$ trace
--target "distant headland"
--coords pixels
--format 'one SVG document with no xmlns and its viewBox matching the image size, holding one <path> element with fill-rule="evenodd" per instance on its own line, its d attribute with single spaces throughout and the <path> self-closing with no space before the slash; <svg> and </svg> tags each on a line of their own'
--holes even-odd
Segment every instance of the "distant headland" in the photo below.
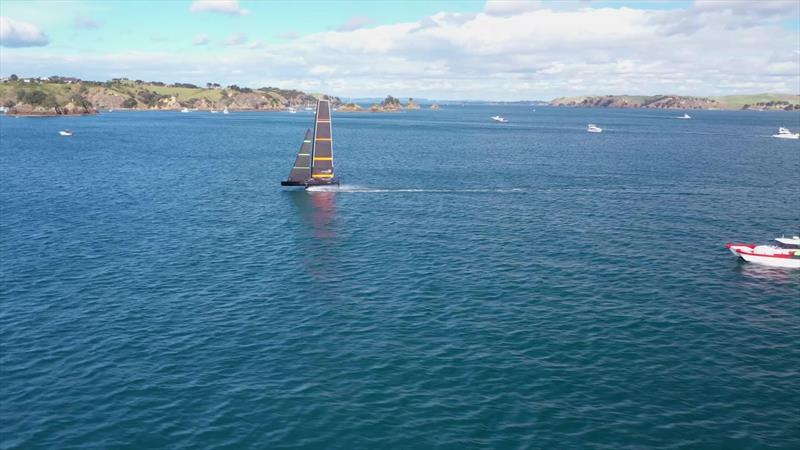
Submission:
<svg viewBox="0 0 800 450">
<path fill-rule="evenodd" d="M 711 110 L 715 109 L 758 110 L 783 110 L 787 111 L 800 110 L 800 95 L 782 94 L 766 94 L 701 97 L 670 95 L 641 96 L 627 95 L 617 95 L 566 97 L 556 98 L 548 104 L 554 106 L 604 108 L 644 108 L 667 109 L 702 109 Z"/>
<path fill-rule="evenodd" d="M 420 104 L 411 97 L 404 103 L 391 95 L 380 101 L 372 99 L 367 103 L 343 103 L 337 96 L 306 93 L 298 90 L 273 87 L 249 88 L 235 85 L 223 86 L 217 83 L 206 83 L 204 87 L 186 83 L 170 83 L 116 78 L 105 82 L 81 80 L 77 78 L 57 76 L 34 78 L 24 78 L 14 75 L 0 79 L 0 106 L 8 115 L 29 116 L 88 115 L 102 111 L 119 109 L 138 110 L 192 110 L 221 111 L 227 109 L 233 111 L 279 111 L 312 106 L 320 99 L 327 99 L 338 112 L 395 112 L 420 109 Z M 765 94 L 699 97 L 672 95 L 616 95 L 561 97 L 548 102 L 509 102 L 564 107 L 619 108 L 772 110 L 800 111 L 800 94 Z M 434 102 L 429 109 L 438 110 L 440 105 Z"/>
<path fill-rule="evenodd" d="M 310 94 L 297 90 L 268 87 L 253 89 L 232 85 L 224 87 L 216 83 L 207 83 L 205 87 L 187 83 L 168 84 L 155 81 L 131 80 L 124 78 L 116 78 L 106 82 L 88 81 L 70 77 L 23 78 L 13 75 L 0 81 L 0 103 L 8 115 L 48 116 L 96 114 L 100 111 L 112 109 L 147 110 L 219 110 L 278 111 L 290 108 L 316 105 L 317 99 L 328 99 L 335 106 L 341 104 L 339 98 L 323 94 Z"/>
</svg>

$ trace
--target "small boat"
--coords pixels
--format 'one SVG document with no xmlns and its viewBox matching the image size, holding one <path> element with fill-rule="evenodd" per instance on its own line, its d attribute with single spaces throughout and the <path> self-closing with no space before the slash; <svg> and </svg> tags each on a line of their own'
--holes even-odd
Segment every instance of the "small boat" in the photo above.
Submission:
<svg viewBox="0 0 800 450">
<path fill-rule="evenodd" d="M 308 187 L 313 186 L 339 185 L 339 179 L 335 176 L 333 162 L 331 116 L 329 100 L 319 100 L 316 110 L 313 134 L 311 129 L 307 129 L 305 136 L 298 152 L 293 166 L 287 180 L 281 182 L 282 186 Z"/>
<path fill-rule="evenodd" d="M 588 124 L 587 131 L 587 132 L 594 133 L 600 133 L 604 130 L 603 129 L 594 124 Z"/>
<path fill-rule="evenodd" d="M 229 114 L 228 108 L 226 106 L 223 111 L 223 114 Z"/>
<path fill-rule="evenodd" d="M 59 133 L 61 136 L 72 136 L 73 134 L 74 133 L 69 130 L 63 130 L 59 131 Z"/>
<path fill-rule="evenodd" d="M 296 114 L 297 112 L 298 111 L 294 108 L 290 107 L 287 111 L 291 114 Z"/>
<path fill-rule="evenodd" d="M 184 107 L 181 111 L 181 113 L 189 113 L 189 109 Z"/>
<path fill-rule="evenodd" d="M 800 268 L 800 236 L 792 236 L 791 238 L 783 237 L 774 239 L 778 242 L 778 245 L 763 245 L 732 243 L 726 244 L 726 247 L 736 256 L 745 261 L 773 267 L 794 268 Z"/>
<path fill-rule="evenodd" d="M 501 116 L 497 115 L 491 117 L 492 120 L 499 123 L 506 123 L 509 121 Z"/>
<path fill-rule="evenodd" d="M 789 129 L 782 127 L 780 127 L 778 133 L 779 134 L 776 134 L 772 135 L 772 137 L 784 139 L 800 139 L 800 133 L 792 133 Z"/>
<path fill-rule="evenodd" d="M 214 114 L 218 114 L 216 113 L 220 112 L 214 109 L 212 109 L 211 108 L 210 113 Z"/>
<path fill-rule="evenodd" d="M 106 111 L 110 113 L 113 112 L 113 109 L 110 109 L 110 108 Z"/>
<path fill-rule="evenodd" d="M 684 112 L 683 116 L 676 117 L 679 119 L 691 119 L 691 116 L 685 113 Z"/>
</svg>

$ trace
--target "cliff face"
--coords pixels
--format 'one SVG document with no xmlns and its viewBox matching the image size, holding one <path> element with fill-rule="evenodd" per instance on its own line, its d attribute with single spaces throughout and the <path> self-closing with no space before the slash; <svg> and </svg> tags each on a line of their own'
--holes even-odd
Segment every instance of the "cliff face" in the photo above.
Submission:
<svg viewBox="0 0 800 450">
<path fill-rule="evenodd" d="M 62 106 L 50 106 L 34 105 L 19 103 L 12 107 L 6 112 L 9 115 L 51 116 L 68 115 L 83 115 L 98 114 L 96 109 L 83 106 L 70 102 Z"/>
</svg>

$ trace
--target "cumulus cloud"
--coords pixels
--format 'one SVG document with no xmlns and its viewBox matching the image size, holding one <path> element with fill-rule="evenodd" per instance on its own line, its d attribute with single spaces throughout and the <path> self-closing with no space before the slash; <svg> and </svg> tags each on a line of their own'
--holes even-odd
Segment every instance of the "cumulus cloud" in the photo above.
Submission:
<svg viewBox="0 0 800 450">
<path fill-rule="evenodd" d="M 537 0 L 486 0 L 484 11 L 487 15 L 505 16 L 509 16 L 534 10 L 540 6 L 539 1 Z"/>
<path fill-rule="evenodd" d="M 49 37 L 35 25 L 30 23 L 16 20 L 6 17 L 0 15 L 0 46 L 13 48 L 20 47 L 35 47 L 44 46 L 49 43 Z"/>
<path fill-rule="evenodd" d="M 201 33 L 196 35 L 191 43 L 195 46 L 200 46 L 207 45 L 209 42 L 209 37 L 205 34 Z"/>
<path fill-rule="evenodd" d="M 75 27 L 80 29 L 91 30 L 99 28 L 101 26 L 98 22 L 87 16 L 79 16 L 74 18 L 73 23 Z"/>
<path fill-rule="evenodd" d="M 243 16 L 249 14 L 249 11 L 240 7 L 237 0 L 196 0 L 191 4 L 190 9 L 193 12 L 212 12 L 233 15 Z"/>
<path fill-rule="evenodd" d="M 249 41 L 243 33 L 231 35 L 224 42 L 232 47 L 218 54 L 147 55 L 114 54 L 75 58 L 58 54 L 4 55 L 4 62 L 32 74 L 40 66 L 45 73 L 95 70 L 86 77 L 118 76 L 121 68 L 129 77 L 147 79 L 174 77 L 173 81 L 200 82 L 210 79 L 247 86 L 277 85 L 347 96 L 378 96 L 387 95 L 442 98 L 527 99 L 583 94 L 665 94 L 710 95 L 769 91 L 797 93 L 800 82 L 800 60 L 796 51 L 800 31 L 786 26 L 765 7 L 751 14 L 739 7 L 736 13 L 707 14 L 705 9 L 714 6 L 701 4 L 670 10 L 586 6 L 554 9 L 545 6 L 508 14 L 442 12 L 416 21 L 357 28 L 349 31 L 330 30 L 272 44 Z M 675 27 L 675 18 L 691 19 L 691 28 Z"/>
<path fill-rule="evenodd" d="M 375 20 L 369 17 L 365 16 L 353 16 L 344 23 L 338 27 L 338 31 L 352 31 L 366 27 L 375 24 Z"/>
</svg>

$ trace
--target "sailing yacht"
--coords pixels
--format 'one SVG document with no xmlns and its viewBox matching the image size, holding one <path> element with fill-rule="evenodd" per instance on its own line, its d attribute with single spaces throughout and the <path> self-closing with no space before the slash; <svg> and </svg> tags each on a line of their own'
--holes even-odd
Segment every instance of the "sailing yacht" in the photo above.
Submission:
<svg viewBox="0 0 800 450">
<path fill-rule="evenodd" d="M 229 114 L 229 111 L 227 107 L 225 107 L 223 111 L 223 114 Z"/>
<path fill-rule="evenodd" d="M 339 180 L 335 175 L 333 163 L 332 136 L 330 105 L 328 100 L 319 100 L 317 105 L 313 133 L 311 129 L 307 129 L 304 139 L 297 154 L 295 162 L 287 180 L 281 182 L 281 186 L 298 186 L 302 187 L 330 185 L 339 185 Z"/>
</svg>

